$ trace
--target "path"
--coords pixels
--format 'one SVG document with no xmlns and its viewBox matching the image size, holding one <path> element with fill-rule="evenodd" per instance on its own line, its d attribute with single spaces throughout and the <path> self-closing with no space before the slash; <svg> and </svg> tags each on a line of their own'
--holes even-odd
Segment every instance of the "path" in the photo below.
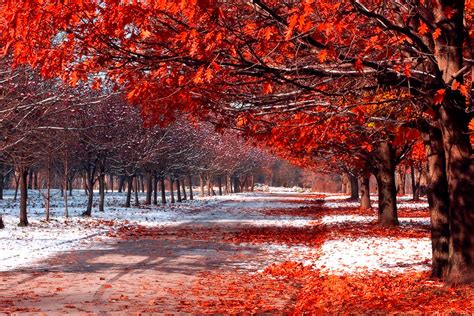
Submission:
<svg viewBox="0 0 474 316">
<path fill-rule="evenodd" d="M 315 195 L 287 194 L 260 194 L 244 201 L 224 200 L 212 205 L 189 211 L 188 216 L 175 224 L 158 227 L 126 227 L 118 233 L 118 239 L 109 240 L 95 248 L 64 253 L 44 261 L 32 269 L 0 273 L 0 305 L 5 312 L 16 311 L 27 313 L 43 312 L 47 314 L 82 313 L 106 314 L 117 312 L 157 312 L 199 311 L 193 308 L 196 285 L 206 279 L 206 275 L 246 272 L 247 276 L 269 265 L 268 252 L 257 245 L 223 242 L 222 237 L 248 227 L 292 225 L 297 227 L 308 223 L 311 219 L 289 215 L 267 216 L 264 210 L 289 209 L 314 203 Z M 278 290 L 272 295 L 267 292 L 269 303 L 277 310 L 285 310 L 285 306 L 291 305 L 291 299 Z"/>
</svg>

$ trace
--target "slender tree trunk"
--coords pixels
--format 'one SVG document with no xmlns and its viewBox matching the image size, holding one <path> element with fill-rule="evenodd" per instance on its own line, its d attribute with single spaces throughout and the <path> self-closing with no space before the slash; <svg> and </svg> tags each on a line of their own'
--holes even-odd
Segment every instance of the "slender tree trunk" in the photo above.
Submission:
<svg viewBox="0 0 474 316">
<path fill-rule="evenodd" d="M 171 176 L 170 178 L 170 187 L 171 199 L 171 203 L 175 203 L 174 192 L 174 180 Z"/>
<path fill-rule="evenodd" d="M 251 192 L 254 192 L 255 191 L 255 187 L 254 176 L 252 173 L 251 178 L 251 185 L 250 183 L 251 188 Z"/>
<path fill-rule="evenodd" d="M 131 207 L 131 198 L 132 192 L 133 176 L 127 176 L 127 193 L 125 207 L 127 207 L 127 208 Z M 123 186 L 124 182 L 123 184 L 122 182 L 122 188 Z"/>
<path fill-rule="evenodd" d="M 378 213 L 378 221 L 381 226 L 396 226 L 399 224 L 398 220 L 396 200 L 395 169 L 395 152 L 391 144 L 387 141 L 383 141 L 377 146 L 376 151 L 372 154 L 376 155 L 377 163 L 377 169 L 375 170 L 375 174 L 378 186 L 378 193 L 379 197 L 378 206 L 379 206 Z"/>
<path fill-rule="evenodd" d="M 20 176 L 19 172 L 17 176 L 17 172 L 15 172 L 14 177 L 15 185 L 15 189 L 14 196 L 13 200 L 16 201 L 17 199 L 18 192 L 20 183 L 20 179 L 21 175 Z"/>
<path fill-rule="evenodd" d="M 152 201 L 153 185 L 153 177 L 151 172 L 147 172 L 146 177 L 146 194 L 145 205 L 151 205 Z"/>
<path fill-rule="evenodd" d="M 31 169 L 29 170 L 28 179 L 28 189 L 33 189 L 33 169 Z"/>
<path fill-rule="evenodd" d="M 398 171 L 399 180 L 398 183 L 397 191 L 400 196 L 404 196 L 406 194 L 405 190 L 406 180 L 405 166 L 401 166 Z"/>
<path fill-rule="evenodd" d="M 358 178 L 355 176 L 351 174 L 349 174 L 350 186 L 351 193 L 351 197 L 350 198 L 354 200 L 358 200 L 359 198 L 359 191 Z"/>
<path fill-rule="evenodd" d="M 181 181 L 179 182 L 181 182 L 182 190 L 182 200 L 187 200 L 186 190 L 185 183 L 185 177 L 183 177 Z"/>
<path fill-rule="evenodd" d="M 360 187 L 361 195 L 360 208 L 365 210 L 371 208 L 370 195 L 370 189 L 369 182 L 370 176 L 368 175 L 364 175 L 366 176 L 361 176 L 360 181 L 361 185 Z"/>
<path fill-rule="evenodd" d="M 163 175 L 160 180 L 161 190 L 161 202 L 162 204 L 166 204 L 166 198 L 165 183 L 165 179 Z"/>
<path fill-rule="evenodd" d="M 120 175 L 119 178 L 118 188 L 118 192 L 121 193 L 123 191 L 125 182 L 125 177 L 124 175 Z"/>
<path fill-rule="evenodd" d="M 179 177 L 176 178 L 176 182 L 177 198 L 177 202 L 182 202 L 181 191 L 180 185 L 180 181 Z"/>
<path fill-rule="evenodd" d="M 202 198 L 204 195 L 204 180 L 202 172 L 199 176 L 200 184 L 200 194 Z"/>
<path fill-rule="evenodd" d="M 20 219 L 18 226 L 23 227 L 28 226 L 27 211 L 28 188 L 28 168 L 24 166 L 20 166 L 19 171 L 20 181 L 20 217 L 19 215 Z"/>
<path fill-rule="evenodd" d="M 109 177 L 110 187 L 112 194 L 114 191 L 114 178 L 113 174 L 110 174 Z"/>
<path fill-rule="evenodd" d="M 191 200 L 195 199 L 193 197 L 193 190 L 192 186 L 193 186 L 192 180 L 192 176 L 190 175 L 188 176 L 189 188 L 189 192 L 190 200 Z"/>
<path fill-rule="evenodd" d="M 416 184 L 418 183 L 417 180 L 415 166 L 412 164 L 410 167 L 411 180 L 412 184 L 412 188 L 413 200 L 415 201 L 419 200 L 419 186 Z"/>
<path fill-rule="evenodd" d="M 105 185 L 106 187 L 105 178 L 105 172 L 102 170 L 101 170 L 98 178 L 99 184 L 99 212 L 103 212 L 105 211 L 104 207 L 105 203 Z"/>
<path fill-rule="evenodd" d="M 219 175 L 218 178 L 218 192 L 221 197 L 223 195 L 222 184 L 222 176 Z"/>
<path fill-rule="evenodd" d="M 67 157 L 64 161 L 64 177 L 63 181 L 67 192 L 68 189 L 68 185 L 69 171 L 68 161 Z M 68 194 L 65 194 L 63 198 L 64 200 L 64 205 L 65 217 L 67 218 L 69 217 L 68 206 Z M 69 190 L 72 190 L 73 189 L 69 187 Z M 69 196 L 71 193 L 71 191 L 70 191 Z"/>
<path fill-rule="evenodd" d="M 135 199 L 134 206 L 138 207 L 140 205 L 139 200 L 139 176 L 135 176 Z"/>
<path fill-rule="evenodd" d="M 207 178 L 207 195 L 210 196 L 212 195 L 212 184 L 211 177 L 208 173 Z"/>
<path fill-rule="evenodd" d="M 47 163 L 47 171 L 46 169 L 47 175 L 47 180 L 46 178 L 47 184 L 46 200 L 45 207 L 45 218 L 48 223 L 50 220 L 50 212 L 51 192 L 51 164 L 50 159 L 48 156 Z"/>
<path fill-rule="evenodd" d="M 234 186 L 233 184 L 234 190 L 233 189 L 234 193 L 238 193 L 240 192 L 239 187 L 240 183 L 239 185 L 239 178 L 236 176 L 234 176 Z"/>
<path fill-rule="evenodd" d="M 153 204 L 156 205 L 158 204 L 158 178 L 156 172 L 154 172 L 153 177 Z"/>
<path fill-rule="evenodd" d="M 0 163 L 0 200 L 3 200 L 4 184 L 4 164 L 2 163 Z"/>
<path fill-rule="evenodd" d="M 4 229 L 5 228 L 4 224 L 1 213 L 0 216 L 0 229 Z"/>
<path fill-rule="evenodd" d="M 93 193 L 94 177 L 94 173 L 89 170 L 88 169 L 86 173 L 87 183 L 87 189 L 88 199 L 86 211 L 83 214 L 83 216 L 91 216 L 92 212 L 93 200 Z"/>
</svg>

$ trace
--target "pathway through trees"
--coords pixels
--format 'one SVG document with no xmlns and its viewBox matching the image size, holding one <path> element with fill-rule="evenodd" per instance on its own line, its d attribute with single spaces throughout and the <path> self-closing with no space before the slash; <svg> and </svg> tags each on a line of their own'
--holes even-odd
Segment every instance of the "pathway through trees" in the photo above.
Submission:
<svg viewBox="0 0 474 316">
<path fill-rule="evenodd" d="M 243 201 L 225 200 L 188 211 L 192 220 L 175 225 L 159 226 L 145 226 L 125 224 L 110 233 L 103 243 L 92 248 L 63 253 L 43 261 L 33 268 L 1 273 L 0 279 L 0 310 L 7 312 L 79 313 L 142 312 L 265 312 L 309 310 L 316 311 L 438 311 L 445 310 L 463 312 L 472 311 L 473 287 L 464 287 L 453 290 L 428 279 L 427 275 L 430 253 L 423 253 L 427 248 L 404 250 L 416 244 L 423 244 L 429 238 L 429 230 L 425 222 L 428 212 L 425 208 L 416 209 L 410 204 L 401 207 L 401 227 L 394 229 L 377 227 L 374 223 L 376 215 L 371 211 L 360 211 L 350 203 L 338 198 L 325 204 L 321 196 L 313 194 L 267 194 L 254 194 Z M 364 243 L 369 241 L 366 247 L 378 252 L 377 242 L 383 247 L 396 247 L 380 255 L 389 259 L 378 267 L 372 265 L 370 255 L 366 258 L 367 266 L 350 271 L 342 277 L 335 266 L 350 257 L 351 242 Z M 337 242 L 342 240 L 347 247 L 345 254 L 330 253 L 333 261 L 324 261 L 328 245 L 337 248 Z M 400 256 L 390 262 L 390 257 L 398 252 Z"/>
</svg>

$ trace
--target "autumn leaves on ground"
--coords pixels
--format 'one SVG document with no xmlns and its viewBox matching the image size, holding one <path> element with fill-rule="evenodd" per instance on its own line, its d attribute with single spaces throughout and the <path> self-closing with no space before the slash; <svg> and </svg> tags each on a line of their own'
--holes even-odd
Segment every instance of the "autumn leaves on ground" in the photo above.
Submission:
<svg viewBox="0 0 474 316">
<path fill-rule="evenodd" d="M 180 215 L 169 223 L 162 222 L 146 226 L 126 221 L 91 220 L 80 225 L 100 225 L 109 229 L 88 246 L 56 254 L 30 266 L 3 272 L 0 277 L 0 309 L 6 313 L 99 313 L 103 312 L 148 313 L 158 312 L 213 313 L 245 313 L 275 312 L 316 314 L 321 313 L 360 313 L 413 312 L 471 313 L 473 309 L 474 286 L 449 287 L 429 277 L 430 262 L 429 215 L 426 202 L 413 202 L 400 197 L 400 228 L 382 228 L 377 225 L 373 210 L 359 211 L 356 202 L 347 201 L 346 196 L 302 193 L 249 193 L 229 196 L 207 204 L 196 204 L 178 211 Z M 146 218 L 148 209 L 144 208 L 142 215 Z"/>
</svg>

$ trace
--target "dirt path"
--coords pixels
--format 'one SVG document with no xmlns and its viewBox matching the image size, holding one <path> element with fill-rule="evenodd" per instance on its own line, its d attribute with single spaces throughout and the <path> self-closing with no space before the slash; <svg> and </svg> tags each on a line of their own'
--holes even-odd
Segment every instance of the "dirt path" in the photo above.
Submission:
<svg viewBox="0 0 474 316">
<path fill-rule="evenodd" d="M 221 275 L 224 279 L 243 273 L 253 281 L 246 284 L 235 284 L 238 291 L 249 292 L 241 297 L 243 304 L 264 304 L 273 306 L 275 310 L 283 311 L 293 302 L 287 284 L 281 284 L 272 290 L 276 284 L 271 284 L 265 298 L 259 297 L 255 288 L 270 280 L 259 280 L 260 276 L 252 276 L 258 267 L 266 265 L 267 255 L 260 247 L 253 245 L 239 245 L 221 240 L 222 233 L 239 230 L 242 222 L 264 220 L 263 209 L 296 207 L 312 201 L 313 195 L 262 194 L 247 202 L 227 201 L 195 211 L 192 220 L 177 227 L 125 229 L 126 234 L 91 249 L 65 253 L 42 262 L 39 268 L 0 273 L 0 308 L 3 312 L 59 314 L 69 313 L 78 314 L 92 313 L 101 315 L 118 313 L 157 312 L 198 312 L 207 300 L 219 304 L 236 304 L 240 302 L 222 302 L 223 297 L 232 300 L 232 295 L 227 288 L 214 293 L 216 297 L 202 297 L 198 286 L 205 286 L 210 275 Z M 291 221 L 291 216 L 284 219 Z M 223 216 L 216 216 L 216 212 Z"/>
</svg>

